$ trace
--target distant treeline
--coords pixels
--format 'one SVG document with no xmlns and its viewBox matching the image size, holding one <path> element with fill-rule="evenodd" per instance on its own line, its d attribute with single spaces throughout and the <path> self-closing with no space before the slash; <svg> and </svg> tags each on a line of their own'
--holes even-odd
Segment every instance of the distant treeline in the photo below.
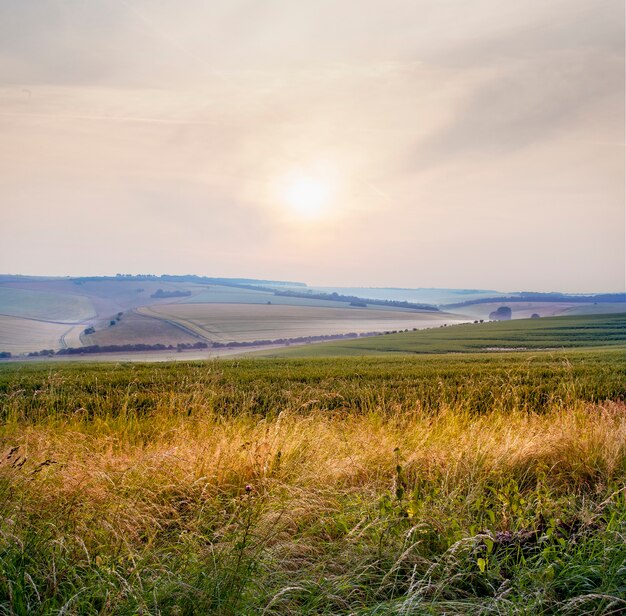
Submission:
<svg viewBox="0 0 626 616">
<path fill-rule="evenodd" d="M 96 345 L 90 345 L 82 347 L 71 347 L 58 350 L 48 349 L 28 353 L 27 357 L 43 357 L 73 355 L 106 353 L 147 351 L 188 350 L 213 348 L 217 349 L 277 345 L 297 344 L 364 337 L 381 335 L 382 332 L 372 332 L 360 333 L 352 332 L 350 333 L 294 337 L 290 338 L 264 339 L 249 341 L 212 342 L 180 343 L 176 345 L 154 344 Z M 0 358 L 10 358 L 12 353 L 4 352 L 0 354 Z M 410 330 L 400 330 L 386 331 L 385 334 L 396 333 Z"/>
<path fill-rule="evenodd" d="M 371 299 L 347 295 L 342 295 L 335 292 L 331 293 L 284 290 L 275 290 L 273 295 L 280 296 L 343 302 L 356 306 L 363 307 L 370 305 L 412 309 L 417 310 L 438 312 L 439 308 L 434 305 L 395 300 Z"/>
<path fill-rule="evenodd" d="M 613 303 L 626 302 L 626 293 L 603 294 L 593 295 L 572 295 L 557 293 L 522 292 L 518 295 L 512 296 L 503 296 L 470 300 L 462 302 L 442 305 L 443 308 L 457 308 L 475 304 L 492 303 L 531 302 L 561 302 L 584 303 Z"/>
<path fill-rule="evenodd" d="M 154 344 L 140 344 L 108 345 L 90 345 L 82 347 L 71 347 L 57 350 L 47 349 L 35 352 L 28 353 L 28 357 L 47 356 L 58 355 L 56 356 L 69 355 L 91 354 L 106 353 L 148 351 L 181 350 L 198 349 L 206 349 L 209 345 L 205 342 L 199 342 L 195 343 L 180 343 L 176 345 Z"/>
<path fill-rule="evenodd" d="M 278 281 L 257 279 L 239 278 L 228 278 L 212 277 L 193 275 L 172 275 L 132 274 L 116 274 L 116 276 L 101 276 L 79 277 L 71 278 L 76 284 L 80 284 L 84 282 L 96 282 L 116 280 L 133 281 L 155 281 L 179 283 L 216 284 L 226 286 L 238 286 L 261 285 L 263 290 L 267 290 L 267 286 L 285 286 L 306 287 L 306 283 L 287 281 Z"/>
<path fill-rule="evenodd" d="M 307 343 L 363 337 L 380 335 L 380 332 L 374 332 L 362 333 L 350 332 L 352 333 L 309 336 L 305 336 L 292 338 L 266 339 L 251 341 L 245 341 L 239 342 L 235 341 L 224 343 L 215 342 L 211 344 L 213 348 L 235 348 L 242 347 L 261 346 L 277 344 Z M 384 333 L 398 333 L 397 331 Z"/>
<path fill-rule="evenodd" d="M 192 295 L 191 291 L 183 291 L 179 290 L 171 291 L 165 291 L 162 289 L 158 289 L 155 293 L 151 294 L 150 298 L 168 298 L 183 297 L 187 297 Z"/>
</svg>

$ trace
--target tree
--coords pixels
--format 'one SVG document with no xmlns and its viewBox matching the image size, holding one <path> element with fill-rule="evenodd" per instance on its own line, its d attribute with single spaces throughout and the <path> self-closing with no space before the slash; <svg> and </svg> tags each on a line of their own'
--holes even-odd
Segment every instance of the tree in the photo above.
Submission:
<svg viewBox="0 0 626 616">
<path fill-rule="evenodd" d="M 512 317 L 512 311 L 510 307 L 506 306 L 502 306 L 497 309 L 489 314 L 489 319 L 494 321 L 505 320 L 510 320 Z"/>
</svg>

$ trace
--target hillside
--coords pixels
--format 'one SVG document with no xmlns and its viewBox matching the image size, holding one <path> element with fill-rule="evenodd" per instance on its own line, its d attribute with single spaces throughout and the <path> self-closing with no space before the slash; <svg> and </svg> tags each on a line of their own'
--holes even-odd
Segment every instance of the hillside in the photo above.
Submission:
<svg viewBox="0 0 626 616">
<path fill-rule="evenodd" d="M 503 305 L 510 306 L 513 319 L 527 318 L 536 313 L 542 317 L 569 314 L 617 313 L 626 311 L 626 303 L 619 301 L 622 296 L 567 296 L 551 294 L 522 294 L 505 296 L 494 291 L 438 289 L 310 288 L 301 283 L 235 278 L 212 278 L 196 276 L 150 275 L 103 277 L 53 278 L 0 275 L 0 353 L 10 353 L 14 356 L 46 350 L 48 354 L 59 350 L 140 345 L 151 347 L 188 348 L 199 343 L 209 347 L 217 345 L 261 345 L 315 342 L 332 337 L 358 336 L 453 325 L 483 319 Z M 436 334 L 427 334 L 429 342 L 419 343 L 423 349 L 457 349 L 445 333 L 440 341 Z M 385 343 L 372 340 L 357 348 L 377 353 Z M 436 302 L 464 300 L 447 308 Z M 401 342 L 399 350 L 411 349 L 414 342 Z M 491 345 L 501 345 L 496 339 Z"/>
<path fill-rule="evenodd" d="M 326 343 L 318 345 L 270 351 L 265 355 L 292 357 L 363 355 L 394 353 L 457 353 L 479 351 L 538 350 L 608 346 L 626 346 L 626 317 L 622 314 L 586 315 L 484 323 L 469 323 L 446 327 L 386 335 L 364 339 Z"/>
</svg>

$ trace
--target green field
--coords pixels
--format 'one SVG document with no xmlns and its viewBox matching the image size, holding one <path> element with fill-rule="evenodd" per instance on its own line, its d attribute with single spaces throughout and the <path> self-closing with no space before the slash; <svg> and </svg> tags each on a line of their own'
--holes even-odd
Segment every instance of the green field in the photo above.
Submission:
<svg viewBox="0 0 626 616">
<path fill-rule="evenodd" d="M 12 316 L 67 323 L 76 323 L 95 316 L 94 308 L 88 297 L 80 295 L 74 295 L 41 291 L 34 291 L 16 288 L 0 287 L 0 314 Z"/>
<path fill-rule="evenodd" d="M 622 349 L 615 350 L 373 357 L 369 358 L 247 360 L 146 365 L 7 363 L 0 367 L 0 614 L 176 614 L 180 615 L 387 614 L 616 614 L 625 612 L 626 567 L 626 357 Z"/>
<path fill-rule="evenodd" d="M 616 346 L 626 347 L 626 317 L 622 314 L 610 314 L 518 320 L 473 324 L 465 324 L 354 340 L 333 342 L 263 352 L 269 356 L 301 357 L 318 356 L 354 356 L 393 353 L 453 353 L 483 351 L 530 350 Z"/>
<path fill-rule="evenodd" d="M 592 304 L 584 304 L 573 307 L 567 310 L 567 315 L 579 315 L 598 314 L 615 313 L 613 314 L 622 313 L 626 313 L 626 303 L 620 302 L 616 302 L 612 303 Z"/>
</svg>

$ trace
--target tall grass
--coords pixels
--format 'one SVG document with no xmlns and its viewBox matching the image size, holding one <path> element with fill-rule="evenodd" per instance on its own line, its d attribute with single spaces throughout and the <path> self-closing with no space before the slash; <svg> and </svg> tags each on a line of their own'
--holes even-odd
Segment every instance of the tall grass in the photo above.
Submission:
<svg viewBox="0 0 626 616">
<path fill-rule="evenodd" d="M 0 431 L 0 614 L 359 614 L 618 613 L 626 609 L 626 407 L 616 391 L 612 400 L 588 400 L 579 392 L 604 381 L 604 371 L 568 367 L 558 396 L 535 399 L 529 394 L 542 371 L 551 379 L 545 357 L 534 367 L 499 358 L 492 368 L 454 360 L 426 365 L 385 362 L 286 363 L 282 362 L 130 368 L 13 368 L 3 374 L 3 425 Z M 461 395 L 453 396 L 453 383 L 461 383 Z M 557 374 L 564 358 L 552 359 Z"/>
</svg>

